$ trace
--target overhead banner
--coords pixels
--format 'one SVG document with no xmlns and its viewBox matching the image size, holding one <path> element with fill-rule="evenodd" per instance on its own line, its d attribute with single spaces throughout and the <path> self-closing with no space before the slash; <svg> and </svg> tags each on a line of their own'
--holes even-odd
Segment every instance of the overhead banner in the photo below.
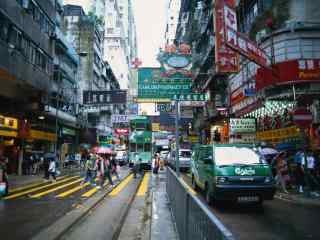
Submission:
<svg viewBox="0 0 320 240">
<path fill-rule="evenodd" d="M 235 9 L 236 5 L 234 0 L 216 0 L 215 3 L 214 15 L 215 37 L 215 51 L 216 73 L 234 73 L 239 71 L 239 54 L 237 53 L 226 45 L 225 32 L 225 25 L 232 29 L 237 30 L 237 22 L 236 13 Z"/>
<path fill-rule="evenodd" d="M 255 119 L 247 118 L 230 118 L 229 126 L 229 130 L 231 134 L 234 133 L 252 133 L 256 132 L 256 123 Z"/>
<path fill-rule="evenodd" d="M 127 91 L 125 90 L 113 90 L 111 91 L 84 91 L 83 94 L 83 103 L 87 105 L 91 105 L 108 104 L 126 104 L 127 102 Z"/>
</svg>

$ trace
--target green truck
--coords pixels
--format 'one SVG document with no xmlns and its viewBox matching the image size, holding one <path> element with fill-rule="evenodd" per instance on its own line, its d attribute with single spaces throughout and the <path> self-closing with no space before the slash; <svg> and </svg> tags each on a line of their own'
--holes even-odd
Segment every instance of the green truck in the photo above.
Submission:
<svg viewBox="0 0 320 240">
<path fill-rule="evenodd" d="M 130 120 L 130 124 L 129 145 L 129 165 L 140 163 L 142 168 L 147 169 L 151 169 L 152 159 L 152 130 L 151 121 L 149 117 L 145 116 L 136 116 Z"/>
<path fill-rule="evenodd" d="M 195 190 L 200 189 L 204 191 L 207 203 L 210 204 L 214 201 L 232 201 L 241 203 L 244 202 L 254 202 L 262 204 L 263 200 L 272 200 L 275 193 L 275 185 L 270 166 L 266 163 L 264 159 L 252 145 L 236 144 L 215 144 L 211 145 L 200 145 L 196 146 L 193 152 L 191 162 L 192 185 Z"/>
</svg>

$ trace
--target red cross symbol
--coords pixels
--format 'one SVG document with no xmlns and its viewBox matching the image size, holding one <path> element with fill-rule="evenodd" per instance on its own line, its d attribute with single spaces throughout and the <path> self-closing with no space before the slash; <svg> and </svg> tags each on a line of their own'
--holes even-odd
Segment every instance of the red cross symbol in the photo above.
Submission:
<svg viewBox="0 0 320 240">
<path fill-rule="evenodd" d="M 142 63 L 138 58 L 135 58 L 134 61 L 132 61 L 133 68 L 137 69 Z"/>
</svg>

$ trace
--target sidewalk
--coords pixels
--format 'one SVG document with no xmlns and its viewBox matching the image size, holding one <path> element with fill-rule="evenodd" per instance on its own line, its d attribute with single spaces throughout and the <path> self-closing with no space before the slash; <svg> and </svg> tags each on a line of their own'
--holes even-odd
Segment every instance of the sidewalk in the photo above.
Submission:
<svg viewBox="0 0 320 240">
<path fill-rule="evenodd" d="M 150 175 L 148 190 L 145 196 L 140 196 L 137 194 L 126 218 L 122 228 L 118 240 L 127 240 L 131 239 L 138 240 L 178 240 L 178 238 L 172 216 L 166 191 L 166 170 L 163 171 L 159 171 L 159 175 L 151 174 Z"/>
</svg>

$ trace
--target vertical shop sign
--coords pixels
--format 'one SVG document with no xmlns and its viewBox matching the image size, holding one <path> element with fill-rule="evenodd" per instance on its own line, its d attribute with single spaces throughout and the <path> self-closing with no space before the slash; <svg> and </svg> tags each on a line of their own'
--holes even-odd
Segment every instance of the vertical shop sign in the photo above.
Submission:
<svg viewBox="0 0 320 240">
<path fill-rule="evenodd" d="M 229 48 L 226 44 L 225 34 L 225 30 L 226 26 L 232 29 L 237 30 L 237 23 L 235 9 L 235 0 L 217 0 L 215 3 L 215 14 L 214 23 L 216 35 L 215 51 L 216 71 L 218 73 L 234 73 L 239 71 L 239 56 L 236 52 Z"/>
</svg>

